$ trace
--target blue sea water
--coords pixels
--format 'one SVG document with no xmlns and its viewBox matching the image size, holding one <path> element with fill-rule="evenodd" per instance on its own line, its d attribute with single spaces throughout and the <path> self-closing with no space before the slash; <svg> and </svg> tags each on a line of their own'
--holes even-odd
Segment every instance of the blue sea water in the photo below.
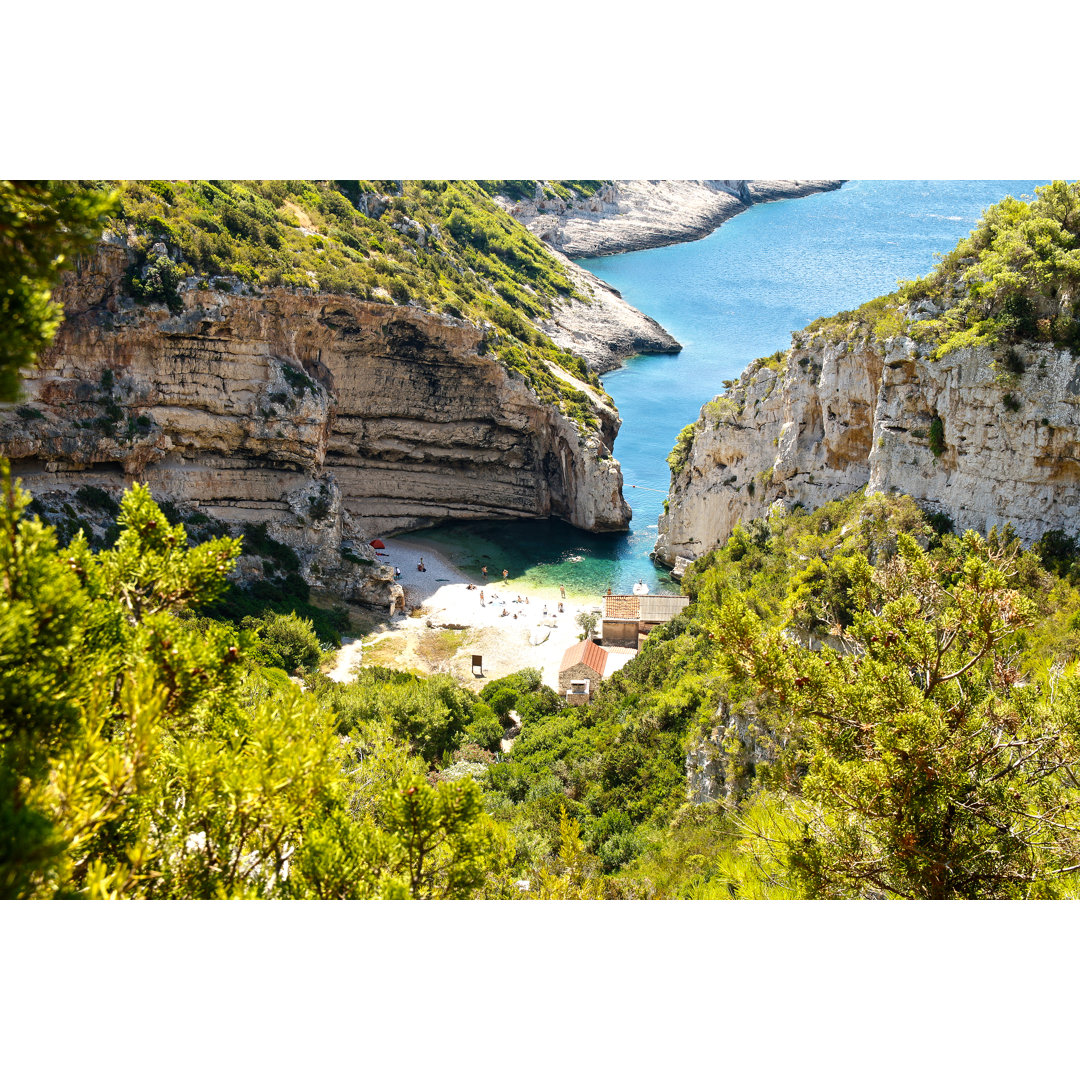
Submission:
<svg viewBox="0 0 1080 1080">
<path fill-rule="evenodd" d="M 670 477 L 665 459 L 682 427 L 696 419 L 702 406 L 753 359 L 789 347 L 791 334 L 817 317 L 852 308 L 895 287 L 898 280 L 922 276 L 933 268 L 936 253 L 945 253 L 974 228 L 983 209 L 1008 195 L 1030 197 L 1039 181 L 850 181 L 837 191 L 752 207 L 701 241 L 579 262 L 619 290 L 627 301 L 658 321 L 684 346 L 680 354 L 636 357 L 602 379 L 624 421 L 613 451 L 622 466 L 625 496 L 634 513 L 629 534 L 595 537 L 560 523 L 476 523 L 425 530 L 409 535 L 442 548 L 464 571 L 478 573 L 483 564 L 507 568 L 520 586 L 562 584 L 578 595 L 626 591 L 641 578 L 656 592 L 673 589 L 669 576 L 649 560 Z"/>
</svg>

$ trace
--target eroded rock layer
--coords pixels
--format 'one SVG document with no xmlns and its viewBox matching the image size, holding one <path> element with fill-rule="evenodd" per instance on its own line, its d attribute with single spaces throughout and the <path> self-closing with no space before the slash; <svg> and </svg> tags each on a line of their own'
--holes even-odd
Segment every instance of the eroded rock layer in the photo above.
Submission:
<svg viewBox="0 0 1080 1080">
<path fill-rule="evenodd" d="M 0 411 L 0 449 L 32 492 L 91 486 L 117 491 L 132 480 L 147 482 L 155 494 L 233 523 L 266 521 L 271 535 L 298 548 L 311 581 L 336 587 L 342 574 L 358 579 L 351 591 L 382 604 L 392 593 L 387 574 L 341 562 L 340 548 L 392 532 L 454 519 L 556 516 L 593 532 L 625 529 L 631 513 L 622 498 L 620 469 L 610 452 L 619 418 L 592 388 L 577 382 L 599 424 L 589 433 L 536 396 L 523 377 L 506 369 L 488 352 L 483 331 L 463 321 L 409 307 L 358 301 L 349 297 L 270 290 L 253 296 L 192 287 L 182 292 L 183 310 L 173 315 L 162 305 L 138 307 L 120 289 L 129 254 L 120 244 L 103 244 L 94 258 L 66 281 L 62 294 L 67 316 L 54 344 L 25 383 L 27 401 Z"/>
<path fill-rule="evenodd" d="M 1080 362 L 1068 349 L 1033 342 L 1012 349 L 1012 370 L 1003 371 L 999 357 L 989 348 L 963 348 L 934 361 L 909 337 L 798 344 L 798 335 L 784 365 L 754 364 L 731 390 L 703 407 L 686 459 L 672 483 L 668 512 L 660 518 L 656 558 L 667 565 L 696 557 L 725 541 L 737 523 L 764 514 L 775 500 L 815 508 L 866 486 L 868 493 L 897 491 L 911 495 L 928 511 L 947 514 L 958 528 L 985 531 L 1009 522 L 1024 539 L 1035 540 L 1051 529 L 1080 533 Z"/>
</svg>

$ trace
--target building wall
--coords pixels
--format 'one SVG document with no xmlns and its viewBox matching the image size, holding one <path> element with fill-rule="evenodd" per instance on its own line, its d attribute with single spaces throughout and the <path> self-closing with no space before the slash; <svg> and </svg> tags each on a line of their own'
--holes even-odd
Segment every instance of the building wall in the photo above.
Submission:
<svg viewBox="0 0 1080 1080">
<path fill-rule="evenodd" d="M 590 679 L 590 695 L 601 678 L 594 669 L 583 663 L 579 663 L 559 672 L 559 694 L 565 696 L 570 688 L 570 683 L 575 680 L 582 679 Z"/>
<path fill-rule="evenodd" d="M 610 646 L 636 648 L 638 643 L 638 621 L 615 620 L 605 619 L 602 624 L 602 645 L 606 647 Z"/>
</svg>

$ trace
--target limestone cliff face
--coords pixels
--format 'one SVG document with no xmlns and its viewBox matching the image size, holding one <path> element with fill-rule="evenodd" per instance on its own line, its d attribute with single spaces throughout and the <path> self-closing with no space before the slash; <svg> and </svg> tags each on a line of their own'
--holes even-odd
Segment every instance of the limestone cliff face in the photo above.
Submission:
<svg viewBox="0 0 1080 1080">
<path fill-rule="evenodd" d="M 753 365 L 732 389 L 703 408 L 685 465 L 672 483 L 668 512 L 660 518 L 656 558 L 667 565 L 694 558 L 726 540 L 737 522 L 764 514 L 775 500 L 814 508 L 866 486 L 868 491 L 908 493 L 929 511 L 947 513 L 958 528 L 983 531 L 1010 521 L 1020 536 L 1033 541 L 1050 529 L 1080 532 L 1080 357 L 1050 344 L 1024 344 L 1014 349 L 1013 371 L 1004 373 L 989 348 L 962 349 L 930 361 L 927 348 L 901 335 L 880 343 L 870 338 L 830 343 L 819 337 L 802 345 L 799 334 L 782 370 Z M 940 443 L 932 435 L 939 422 Z"/>
<path fill-rule="evenodd" d="M 801 196 L 838 188 L 842 181 L 648 180 L 621 180 L 604 184 L 594 195 L 569 201 L 561 198 L 514 201 L 499 197 L 501 205 L 548 245 L 572 258 L 617 254 L 699 239 L 710 234 L 721 224 L 754 203 Z"/>
<path fill-rule="evenodd" d="M 266 521 L 272 535 L 300 549 L 309 581 L 336 587 L 351 574 L 356 597 L 383 604 L 392 592 L 387 575 L 342 562 L 339 549 L 388 533 L 454 519 L 556 516 L 591 531 L 624 530 L 631 515 L 621 495 L 621 470 L 609 451 L 619 424 L 618 415 L 585 384 L 600 428 L 587 436 L 487 352 L 483 331 L 465 322 L 418 309 L 282 290 L 224 292 L 192 287 L 182 291 L 183 310 L 174 315 L 162 304 L 140 307 L 122 294 L 121 281 L 130 257 L 121 244 L 105 244 L 61 290 L 67 316 L 54 345 L 25 383 L 27 402 L 0 410 L 0 448 L 30 491 L 64 490 L 87 484 L 117 491 L 132 480 L 145 481 L 158 496 L 194 506 L 213 517 L 236 523 Z"/>
</svg>

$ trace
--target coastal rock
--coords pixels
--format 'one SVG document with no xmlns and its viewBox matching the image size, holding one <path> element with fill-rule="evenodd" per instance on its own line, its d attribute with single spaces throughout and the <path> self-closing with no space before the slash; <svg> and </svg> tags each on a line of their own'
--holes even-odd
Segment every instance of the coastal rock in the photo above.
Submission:
<svg viewBox="0 0 1080 1080">
<path fill-rule="evenodd" d="M 665 565 L 696 557 L 725 542 L 738 522 L 766 514 L 775 500 L 812 509 L 859 490 L 908 493 L 927 511 L 948 515 L 958 530 L 972 528 L 984 533 L 1010 522 L 1020 537 L 1033 542 L 1051 528 L 1080 533 L 1080 362 L 1068 349 L 1031 342 L 1016 349 L 1018 373 L 1004 376 L 991 348 L 964 348 L 932 361 L 912 339 L 899 335 L 882 342 L 869 335 L 841 341 L 798 335 L 787 357 L 751 364 L 736 386 L 703 407 L 685 464 L 672 480 L 668 512 L 660 518 L 655 557 Z M 931 431 L 940 422 L 943 444 L 934 446 Z"/>
<path fill-rule="evenodd" d="M 363 602 L 389 604 L 396 588 L 388 568 L 343 562 L 339 549 L 390 533 L 452 520 L 557 517 L 591 531 L 625 530 L 631 514 L 621 495 L 621 472 L 610 451 L 620 419 L 598 391 L 560 370 L 558 376 L 585 396 L 597 427 L 585 428 L 539 398 L 522 375 L 504 368 L 489 350 L 484 330 L 461 320 L 411 307 L 365 302 L 346 296 L 271 289 L 232 292 L 188 286 L 181 291 L 183 310 L 173 315 L 162 303 L 138 307 L 120 288 L 130 257 L 121 241 L 104 244 L 58 291 L 67 315 L 53 344 L 24 382 L 26 403 L 0 407 L 0 449 L 30 492 L 72 491 L 86 484 L 117 494 L 134 479 L 146 482 L 155 494 L 233 525 L 264 522 L 270 535 L 298 549 L 306 579 Z"/>
<path fill-rule="evenodd" d="M 754 203 L 796 197 L 838 188 L 843 181 L 649 180 L 620 180 L 603 185 L 595 195 L 580 197 L 571 202 L 563 199 L 535 199 L 515 202 L 500 195 L 498 202 L 543 241 L 571 258 L 610 255 L 699 239 L 710 234 L 725 221 Z"/>
<path fill-rule="evenodd" d="M 591 273 L 580 268 L 558 252 L 553 252 L 574 284 L 576 291 L 584 296 L 585 300 L 570 300 L 557 310 L 551 319 L 538 323 L 555 344 L 584 358 L 592 370 L 603 372 L 615 369 L 632 356 L 649 353 L 673 353 L 681 350 L 681 345 L 655 321 L 627 303 L 616 290 Z"/>
</svg>

